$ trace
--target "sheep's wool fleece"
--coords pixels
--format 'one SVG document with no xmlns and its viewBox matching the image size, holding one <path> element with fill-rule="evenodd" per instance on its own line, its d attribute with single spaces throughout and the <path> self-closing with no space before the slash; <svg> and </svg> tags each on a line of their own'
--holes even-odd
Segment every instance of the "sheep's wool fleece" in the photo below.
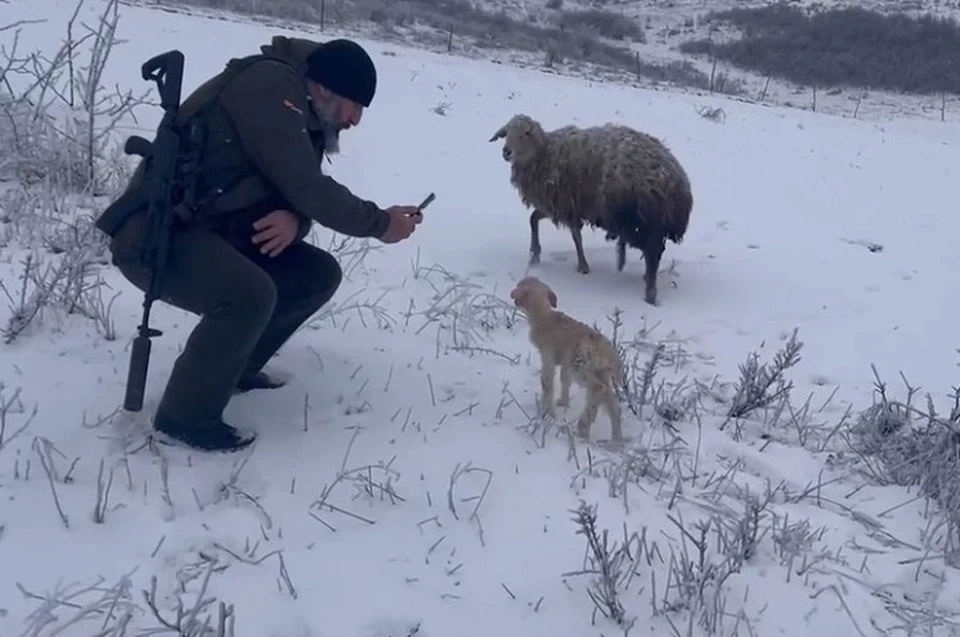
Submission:
<svg viewBox="0 0 960 637">
<path fill-rule="evenodd" d="M 664 210 L 664 204 L 673 198 L 669 195 L 674 189 L 690 189 L 686 172 L 669 150 L 655 137 L 620 125 L 608 124 L 591 128 L 563 127 L 545 134 L 546 145 L 531 162 L 513 164 L 512 179 L 526 205 L 542 209 L 561 219 L 572 218 L 578 210 L 584 220 L 599 226 L 605 210 L 613 210 L 631 200 L 639 202 L 647 213 L 669 214 L 669 206 Z"/>
</svg>

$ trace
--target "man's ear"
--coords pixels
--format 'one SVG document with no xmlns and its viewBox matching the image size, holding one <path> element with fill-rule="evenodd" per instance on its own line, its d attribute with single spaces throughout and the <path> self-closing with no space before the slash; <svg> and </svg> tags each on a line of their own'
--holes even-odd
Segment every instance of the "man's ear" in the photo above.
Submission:
<svg viewBox="0 0 960 637">
<path fill-rule="evenodd" d="M 329 97 L 329 93 L 324 86 L 312 80 L 306 80 L 308 90 L 308 94 L 313 101 L 318 102 L 323 102 Z"/>
</svg>

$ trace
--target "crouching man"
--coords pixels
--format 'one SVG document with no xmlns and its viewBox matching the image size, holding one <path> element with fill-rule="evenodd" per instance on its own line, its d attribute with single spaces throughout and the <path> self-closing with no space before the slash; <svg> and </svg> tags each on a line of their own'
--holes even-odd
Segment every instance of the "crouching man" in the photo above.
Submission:
<svg viewBox="0 0 960 637">
<path fill-rule="evenodd" d="M 341 283 L 342 271 L 333 255 L 303 241 L 313 221 L 342 234 L 394 243 L 408 238 L 422 220 L 415 206 L 394 205 L 385 209 L 359 197 L 321 172 L 321 159 L 338 151 L 340 131 L 358 125 L 376 90 L 376 71 L 370 56 L 353 41 L 335 40 L 322 43 L 277 36 L 256 55 L 230 61 L 224 70 L 197 88 L 180 106 L 180 125 L 201 117 L 203 132 L 194 206 L 179 206 L 160 300 L 200 316 L 175 363 L 154 419 L 154 429 L 190 446 L 209 451 L 240 449 L 254 442 L 255 434 L 243 434 L 223 421 L 222 413 L 233 393 L 282 385 L 262 372 L 262 367 L 306 320 L 331 300 Z M 113 205 L 97 221 L 97 227 L 111 236 L 112 263 L 141 291 L 150 285 L 150 269 L 138 260 L 148 230 L 145 207 L 122 215 L 123 206 Z M 145 163 L 141 161 L 121 201 L 144 185 Z"/>
</svg>

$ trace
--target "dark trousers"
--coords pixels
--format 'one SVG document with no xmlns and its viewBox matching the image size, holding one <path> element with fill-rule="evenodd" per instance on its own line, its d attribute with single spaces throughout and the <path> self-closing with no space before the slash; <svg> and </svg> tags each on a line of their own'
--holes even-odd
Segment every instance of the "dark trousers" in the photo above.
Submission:
<svg viewBox="0 0 960 637">
<path fill-rule="evenodd" d="M 327 252 L 303 242 L 292 244 L 276 257 L 261 255 L 255 246 L 239 249 L 207 229 L 192 229 L 175 233 L 161 296 L 163 301 L 201 317 L 175 363 L 159 407 L 166 415 L 188 422 L 200 423 L 219 420 L 241 376 L 257 372 L 304 322 L 331 299 L 342 281 L 342 271 L 335 258 Z M 147 269 L 120 262 L 118 267 L 126 278 L 143 291 L 150 281 Z"/>
</svg>

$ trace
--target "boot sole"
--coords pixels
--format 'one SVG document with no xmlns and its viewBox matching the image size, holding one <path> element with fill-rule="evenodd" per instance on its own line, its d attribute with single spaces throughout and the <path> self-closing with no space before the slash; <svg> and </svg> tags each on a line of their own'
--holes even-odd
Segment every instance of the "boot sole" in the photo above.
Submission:
<svg viewBox="0 0 960 637">
<path fill-rule="evenodd" d="M 246 441 L 237 445 L 214 447 L 210 447 L 196 444 L 161 430 L 153 429 L 152 436 L 155 442 L 171 447 L 175 447 L 207 453 L 214 453 L 227 454 L 245 450 L 254 445 L 257 440 L 257 436 L 253 436 L 243 439 Z"/>
</svg>

